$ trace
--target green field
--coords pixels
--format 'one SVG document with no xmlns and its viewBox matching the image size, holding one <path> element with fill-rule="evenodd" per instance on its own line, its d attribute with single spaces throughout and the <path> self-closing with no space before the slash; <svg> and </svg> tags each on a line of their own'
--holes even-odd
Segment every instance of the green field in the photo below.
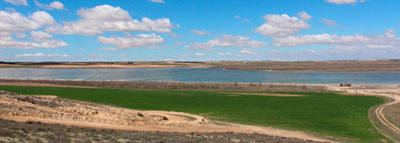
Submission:
<svg viewBox="0 0 400 143">
<path fill-rule="evenodd" d="M 56 95 L 61 97 L 94 102 L 110 104 L 127 108 L 146 110 L 160 110 L 186 112 L 195 114 L 199 114 L 212 119 L 233 122 L 256 125 L 269 126 L 287 129 L 299 130 L 323 136 L 331 136 L 349 139 L 353 142 L 380 142 L 384 137 L 373 127 L 368 118 L 368 110 L 373 106 L 384 103 L 384 99 L 376 97 L 339 95 L 331 93 L 307 93 L 293 92 L 284 94 L 301 94 L 307 96 L 295 97 L 283 97 L 240 95 L 231 96 L 232 94 L 216 91 L 199 91 L 177 90 L 147 90 L 123 89 L 83 88 L 48 87 L 0 86 L 0 90 L 4 90 L 24 94 L 49 95 Z"/>
</svg>

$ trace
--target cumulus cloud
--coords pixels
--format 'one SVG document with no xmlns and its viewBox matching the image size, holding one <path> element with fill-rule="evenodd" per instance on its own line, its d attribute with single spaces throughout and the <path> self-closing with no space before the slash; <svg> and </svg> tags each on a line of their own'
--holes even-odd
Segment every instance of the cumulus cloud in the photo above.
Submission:
<svg viewBox="0 0 400 143">
<path fill-rule="evenodd" d="M 0 9 L 0 31 L 7 32 L 14 32 L 29 31 L 34 30 L 43 26 L 48 25 L 54 24 L 55 22 L 52 16 L 46 12 L 42 11 L 38 11 L 33 13 L 33 14 L 28 17 L 26 17 L 20 13 L 16 12 L 11 12 L 1 11 Z"/>
<path fill-rule="evenodd" d="M 59 10 L 60 10 L 64 9 L 64 5 L 62 3 L 58 1 L 53 1 L 55 2 L 50 3 L 49 7 L 52 8 Z"/>
<path fill-rule="evenodd" d="M 45 40 L 38 42 L 24 41 L 14 40 L 10 37 L 3 37 L 1 38 L 0 39 L 0 47 L 3 48 L 11 48 L 28 49 L 47 48 L 53 48 L 64 47 L 68 46 L 68 44 L 61 40 Z"/>
<path fill-rule="evenodd" d="M 31 32 L 30 32 L 32 36 L 36 41 L 40 41 L 51 38 L 53 36 L 48 33 L 41 31 L 33 31 Z"/>
<path fill-rule="evenodd" d="M 31 33 L 34 38 L 35 39 L 39 39 L 34 41 L 29 41 L 15 40 L 12 38 L 12 34 L 9 32 L 0 32 L 0 48 L 9 48 L 28 49 L 47 48 L 55 48 L 68 46 L 68 44 L 61 40 L 50 40 L 46 38 L 51 38 L 47 35 L 41 35 L 44 34 L 39 31 L 36 31 Z"/>
<path fill-rule="evenodd" d="M 298 14 L 302 20 L 311 20 L 312 18 L 309 14 L 304 11 L 300 12 Z"/>
<path fill-rule="evenodd" d="M 165 3 L 165 1 L 163 0 L 148 0 L 155 3 Z"/>
<path fill-rule="evenodd" d="M 16 5 L 21 5 L 28 6 L 28 4 L 27 0 L 5 0 L 5 2 L 10 3 Z"/>
<path fill-rule="evenodd" d="M 132 19 L 128 12 L 124 10 L 119 7 L 115 7 L 108 5 L 101 5 L 93 8 L 90 8 L 78 10 L 78 14 L 81 18 L 80 20 L 71 22 L 66 22 L 62 25 L 58 24 L 59 25 L 52 26 L 46 29 L 46 31 L 58 34 L 73 34 L 92 35 L 96 35 L 101 34 L 105 31 L 119 31 L 123 32 L 136 31 L 141 31 L 164 32 L 171 32 L 171 29 L 175 26 L 173 26 L 168 18 L 163 18 L 154 20 L 144 17 L 141 21 L 134 19 Z"/>
<path fill-rule="evenodd" d="M 326 23 L 329 27 L 338 27 L 339 25 L 333 20 L 326 19 L 322 19 L 322 22 Z"/>
<path fill-rule="evenodd" d="M 52 3 L 48 4 L 43 4 L 37 1 L 37 0 L 33 1 L 35 2 L 36 6 L 50 10 L 52 9 L 63 10 L 64 8 L 64 6 L 61 2 L 57 1 L 53 1 Z"/>
<path fill-rule="evenodd" d="M 133 36 L 122 37 L 116 36 L 108 37 L 101 36 L 97 38 L 101 43 L 106 44 L 112 45 L 119 48 L 136 48 L 147 47 L 151 47 L 155 45 L 163 43 L 164 41 L 162 37 L 153 33 L 149 34 L 140 34 Z"/>
<path fill-rule="evenodd" d="M 232 47 L 251 48 L 262 48 L 262 47 L 267 45 L 267 43 L 265 42 L 253 40 L 250 39 L 250 37 L 238 36 L 234 36 L 225 34 L 221 36 L 208 41 L 203 43 L 195 43 L 191 46 L 195 49 L 210 50 L 216 49 L 214 48 L 217 47 Z"/>
<path fill-rule="evenodd" d="M 203 30 L 194 29 L 192 30 L 191 31 L 191 32 L 197 35 L 210 35 L 210 32 Z"/>
<path fill-rule="evenodd" d="M 335 34 L 326 34 L 312 35 L 294 36 L 290 36 L 282 38 L 279 38 L 273 39 L 273 45 L 276 46 L 282 46 L 289 47 L 309 45 L 317 44 L 334 45 L 360 45 L 358 46 L 367 45 L 399 45 L 400 43 L 400 37 L 396 37 L 393 30 L 387 30 L 384 34 L 378 35 L 363 35 L 359 34 L 349 35 L 344 35 L 340 36 Z"/>
<path fill-rule="evenodd" d="M 324 0 L 327 2 L 337 4 L 349 4 L 359 2 L 363 3 L 364 2 L 366 1 L 364 0 Z"/>
<path fill-rule="evenodd" d="M 273 14 L 269 14 L 262 17 L 266 20 L 266 23 L 265 23 L 256 29 L 256 31 L 266 36 L 275 37 L 284 37 L 299 33 L 301 29 L 311 28 L 309 24 L 308 24 L 303 20 L 296 17 L 291 17 L 286 14 L 278 15 Z M 303 13 L 303 16 L 305 16 L 306 13 Z"/>
</svg>

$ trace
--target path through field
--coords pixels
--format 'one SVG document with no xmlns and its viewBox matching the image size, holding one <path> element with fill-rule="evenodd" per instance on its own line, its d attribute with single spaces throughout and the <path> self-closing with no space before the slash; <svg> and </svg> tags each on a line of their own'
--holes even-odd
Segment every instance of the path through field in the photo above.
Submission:
<svg viewBox="0 0 400 143">
<path fill-rule="evenodd" d="M 400 128 L 395 125 L 388 120 L 385 116 L 384 111 L 386 107 L 400 103 L 400 95 L 398 95 L 400 89 L 395 85 L 393 85 L 375 86 L 374 89 L 367 88 L 372 86 L 365 86 L 359 85 L 352 88 L 345 88 L 335 87 L 331 85 L 332 86 L 328 86 L 328 89 L 339 91 L 344 91 L 350 93 L 364 95 L 368 95 L 386 97 L 394 100 L 387 103 L 381 105 L 375 109 L 375 113 L 379 122 L 380 122 L 385 126 L 391 130 L 399 136 L 400 136 Z M 384 133 L 381 133 L 390 139 L 395 140 L 393 138 L 388 135 Z M 378 89 L 375 87 L 379 87 Z M 379 127 L 378 130 L 380 130 Z"/>
</svg>

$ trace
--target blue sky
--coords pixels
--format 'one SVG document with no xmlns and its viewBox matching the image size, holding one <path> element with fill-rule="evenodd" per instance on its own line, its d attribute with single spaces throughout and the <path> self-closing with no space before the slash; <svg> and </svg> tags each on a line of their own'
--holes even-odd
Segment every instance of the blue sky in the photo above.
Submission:
<svg viewBox="0 0 400 143">
<path fill-rule="evenodd" d="M 57 1 L 49 0 L 0 0 L 0 61 L 204 61 L 227 60 L 283 60 L 287 61 L 302 60 L 337 60 L 360 59 L 400 59 L 400 38 L 396 32 L 400 30 L 400 1 L 394 0 L 248 0 L 140 0 L 64 0 Z"/>
</svg>

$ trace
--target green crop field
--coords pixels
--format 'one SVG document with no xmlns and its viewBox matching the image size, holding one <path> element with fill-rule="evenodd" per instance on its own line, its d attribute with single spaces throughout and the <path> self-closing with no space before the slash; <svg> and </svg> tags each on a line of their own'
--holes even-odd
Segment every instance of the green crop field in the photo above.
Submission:
<svg viewBox="0 0 400 143">
<path fill-rule="evenodd" d="M 146 110 L 160 110 L 186 112 L 194 114 L 199 114 L 215 120 L 234 122 L 254 125 L 269 126 L 294 130 L 299 130 L 323 136 L 332 136 L 337 138 L 348 139 L 352 142 L 378 142 L 385 138 L 381 135 L 377 131 L 370 122 L 368 116 L 368 110 L 373 106 L 384 103 L 384 99 L 378 97 L 341 95 L 330 93 L 314 93 L 310 92 L 302 93 L 298 92 L 286 93 L 284 94 L 300 94 L 306 96 L 292 97 L 260 96 L 246 95 L 237 95 L 233 96 L 228 92 L 208 91 L 168 90 L 147 90 L 125 89 L 85 88 L 47 87 L 2 86 L 0 86 L 0 90 L 4 90 L 24 94 L 49 95 L 54 95 L 65 98 L 109 104 L 127 108 Z"/>
</svg>

